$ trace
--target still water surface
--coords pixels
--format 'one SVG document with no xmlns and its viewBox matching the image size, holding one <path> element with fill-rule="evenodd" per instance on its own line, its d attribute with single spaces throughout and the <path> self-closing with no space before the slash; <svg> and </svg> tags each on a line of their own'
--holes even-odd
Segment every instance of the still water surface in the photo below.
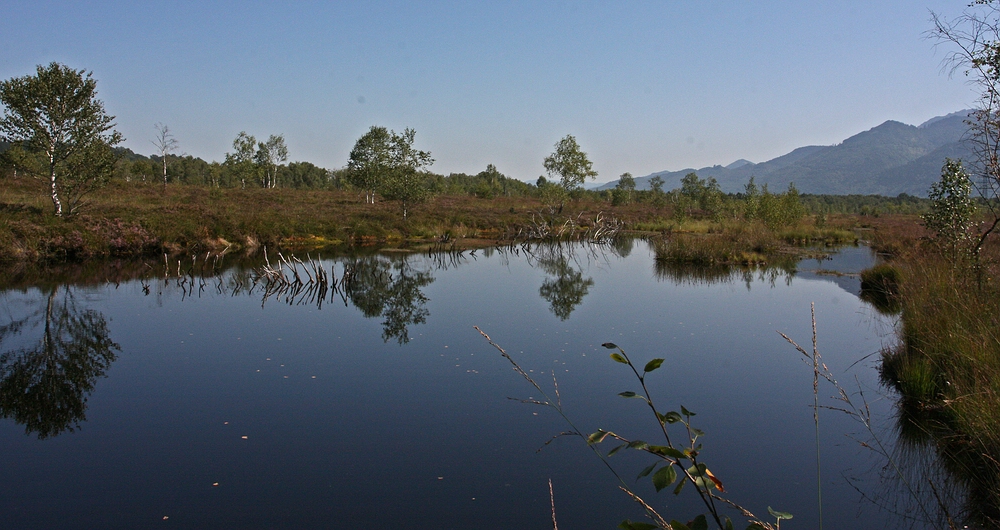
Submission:
<svg viewBox="0 0 1000 530">
<path fill-rule="evenodd" d="M 826 363 L 851 394 L 862 390 L 878 423 L 892 410 L 874 371 L 878 350 L 893 341 L 893 323 L 858 299 L 858 278 L 826 274 L 821 269 L 856 271 L 872 261 L 866 248 L 845 249 L 835 262 L 802 261 L 799 276 L 782 271 L 731 272 L 658 268 L 645 242 L 615 246 L 582 246 L 452 255 L 364 255 L 322 261 L 339 280 L 349 267 L 357 278 L 348 292 L 325 292 L 321 306 L 312 294 L 264 296 L 259 287 L 249 291 L 247 264 L 181 278 L 161 264 L 133 265 L 143 279 L 62 283 L 39 281 L 4 290 L 0 303 L 3 420 L 0 424 L 0 519 L 10 528 L 551 528 L 548 480 L 553 480 L 558 525 L 564 528 L 614 528 L 623 518 L 642 520 L 642 510 L 617 489 L 616 480 L 577 437 L 550 438 L 570 428 L 552 410 L 508 399 L 541 398 L 472 327 L 478 325 L 504 347 L 548 390 L 555 375 L 565 412 L 587 433 L 603 428 L 634 438 L 656 441 L 657 425 L 641 402 L 615 395 L 638 387 L 627 368 L 610 360 L 604 342 L 618 343 L 640 365 L 654 357 L 666 358 L 663 368 L 647 377 L 654 398 L 665 411 L 685 407 L 697 413 L 693 424 L 705 431 L 702 459 L 725 484 L 729 498 L 764 516 L 768 506 L 795 514 L 786 528 L 816 528 L 816 451 L 811 368 L 776 332 L 783 331 L 808 349 L 811 340 L 810 303 L 816 303 L 820 349 Z M 894 518 L 861 496 L 886 494 L 874 471 L 885 463 L 858 443 L 869 439 L 859 423 L 839 412 L 820 411 L 824 522 L 831 528 L 881 528 Z M 666 491 L 656 494 L 645 478 L 636 489 L 669 518 L 685 520 L 704 511 L 689 487 L 678 498 Z M 609 460 L 629 482 L 651 460 L 623 451 Z M 836 390 L 825 386 L 819 393 L 827 405 Z"/>
</svg>

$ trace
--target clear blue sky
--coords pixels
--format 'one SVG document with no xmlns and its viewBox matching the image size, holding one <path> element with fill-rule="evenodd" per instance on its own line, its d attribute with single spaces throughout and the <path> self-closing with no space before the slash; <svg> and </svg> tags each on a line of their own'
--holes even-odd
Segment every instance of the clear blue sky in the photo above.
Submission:
<svg viewBox="0 0 1000 530">
<path fill-rule="evenodd" d="M 344 166 L 353 143 L 372 125 L 416 129 L 416 147 L 433 152 L 433 171 L 477 173 L 491 163 L 508 176 L 531 181 L 544 173 L 542 161 L 560 138 L 571 133 L 589 154 L 602 182 L 628 171 L 639 177 L 655 171 L 729 163 L 741 157 L 759 163 L 806 144 L 832 144 L 891 119 L 914 124 L 973 105 L 976 93 L 961 79 L 951 79 L 940 70 L 945 51 L 925 38 L 931 11 L 953 18 L 968 0 L 950 1 L 700 2 L 477 2 L 60 2 L 5 0 L 0 21 L 0 80 L 33 73 L 36 65 L 55 61 L 94 72 L 101 98 L 134 151 L 150 155 L 157 121 L 170 127 L 185 154 L 221 161 L 237 133 L 244 130 L 260 139 L 284 133 L 293 160 L 309 161 L 331 169 Z"/>
</svg>

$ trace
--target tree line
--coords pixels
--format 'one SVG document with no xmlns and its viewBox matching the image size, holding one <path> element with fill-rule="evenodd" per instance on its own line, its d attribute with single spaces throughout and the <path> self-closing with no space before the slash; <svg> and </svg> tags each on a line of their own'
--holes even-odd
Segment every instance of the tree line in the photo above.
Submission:
<svg viewBox="0 0 1000 530">
<path fill-rule="evenodd" d="M 124 138 L 115 128 L 115 117 L 107 113 L 97 95 L 96 82 L 91 73 L 54 62 L 37 66 L 36 73 L 0 82 L 0 104 L 4 105 L 0 125 L 0 164 L 8 175 L 26 175 L 47 180 L 55 216 L 71 215 L 79 210 L 83 196 L 116 179 L 128 182 L 198 185 L 213 187 L 265 188 L 356 189 L 363 193 L 365 202 L 374 203 L 377 197 L 400 202 L 404 219 L 410 206 L 436 193 L 463 193 L 486 198 L 531 195 L 531 186 L 501 174 L 492 163 L 475 175 L 460 174 L 438 175 L 427 170 L 434 161 L 429 152 L 414 148 L 416 131 L 407 127 L 401 134 L 375 125 L 356 142 L 345 168 L 331 170 L 306 162 L 288 162 L 289 150 L 282 135 L 270 135 L 264 142 L 243 131 L 238 134 L 223 162 L 208 162 L 190 155 L 175 155 L 180 143 L 163 123 L 153 125 L 157 135 L 150 141 L 159 153 L 147 157 L 119 146 Z M 581 186 L 584 178 L 596 176 L 586 155 L 570 135 L 557 144 L 557 151 L 543 161 L 547 172 L 560 176 L 564 190 L 570 192 Z"/>
<path fill-rule="evenodd" d="M 132 183 L 193 185 L 220 188 L 276 188 L 357 190 L 359 199 L 371 204 L 380 199 L 399 202 L 404 218 L 412 206 L 434 195 L 467 195 L 489 199 L 499 197 L 535 197 L 554 210 L 561 211 L 567 200 L 589 199 L 608 202 L 615 206 L 646 202 L 656 208 L 668 206 L 678 220 L 693 216 L 732 216 L 738 198 L 742 214 L 776 224 L 779 210 L 787 213 L 793 201 L 819 213 L 906 213 L 927 211 L 922 199 L 902 195 L 894 199 L 867 197 L 800 196 L 793 186 L 779 195 L 769 191 L 766 185 L 759 187 L 751 180 L 743 194 L 723 194 L 714 178 L 703 180 L 693 173 L 683 178 L 680 188 L 666 192 L 661 178 L 652 178 L 650 190 L 637 191 L 631 173 L 622 174 L 615 189 L 602 191 L 584 190 L 583 183 L 598 176 L 589 158 L 571 134 L 556 142 L 553 152 L 541 162 L 547 175 L 530 184 L 503 174 L 492 163 L 476 174 L 454 173 L 443 175 L 429 171 L 434 162 L 430 152 L 415 148 L 416 132 L 409 127 L 400 133 L 375 125 L 357 140 L 344 167 L 330 170 L 308 162 L 289 162 L 290 154 L 283 135 L 273 134 L 263 141 L 241 130 L 221 163 L 176 153 L 181 145 L 166 125 L 157 122 L 151 143 L 157 151 L 148 157 L 119 146 L 124 139 L 115 129 L 114 117 L 106 114 L 91 73 L 55 63 L 38 66 L 35 74 L 0 82 L 0 99 L 4 112 L 0 120 L 0 164 L 6 174 L 27 175 L 46 180 L 56 216 L 77 212 L 85 195 L 114 180 Z"/>
</svg>

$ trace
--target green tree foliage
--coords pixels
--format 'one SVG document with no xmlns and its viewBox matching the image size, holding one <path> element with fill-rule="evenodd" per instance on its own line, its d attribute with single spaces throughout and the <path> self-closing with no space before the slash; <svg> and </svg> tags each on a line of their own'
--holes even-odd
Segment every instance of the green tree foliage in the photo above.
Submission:
<svg viewBox="0 0 1000 530">
<path fill-rule="evenodd" d="M 680 201 L 681 206 L 687 210 L 687 214 L 691 215 L 694 210 L 699 210 L 703 215 L 714 217 L 719 213 L 722 205 L 723 195 L 716 179 L 710 177 L 706 180 L 700 178 L 694 173 L 689 173 L 681 180 Z"/>
<path fill-rule="evenodd" d="M 649 196 L 653 205 L 658 208 L 663 206 L 666 201 L 666 195 L 663 190 L 664 182 L 663 178 L 659 176 L 656 176 L 649 179 L 650 189 L 648 193 Z"/>
<path fill-rule="evenodd" d="M 434 194 L 461 195 L 470 195 L 488 199 L 500 196 L 511 197 L 524 197 L 537 195 L 535 187 L 530 184 L 504 175 L 492 164 L 488 164 L 486 169 L 474 175 L 463 173 L 451 173 L 446 176 L 429 173 L 425 174 L 430 192 Z"/>
<path fill-rule="evenodd" d="M 279 179 L 285 186 L 293 188 L 324 188 L 332 185 L 332 176 L 330 171 L 309 162 L 293 162 L 285 166 L 279 167 L 278 173 Z"/>
<path fill-rule="evenodd" d="M 554 213 L 557 209 L 560 213 L 568 195 L 564 187 L 556 183 L 549 181 L 540 175 L 536 182 L 536 186 L 540 200 Z"/>
<path fill-rule="evenodd" d="M 928 194 L 931 201 L 930 211 L 922 216 L 925 226 L 935 233 L 935 240 L 953 262 L 958 261 L 962 255 L 971 251 L 976 237 L 976 228 L 973 218 L 976 212 L 976 207 L 971 197 L 972 183 L 960 161 L 946 159 L 941 174 L 940 180 L 932 185 Z"/>
<path fill-rule="evenodd" d="M 366 202 L 374 203 L 375 192 L 389 200 L 401 201 L 403 216 L 406 219 L 408 208 L 411 204 L 424 200 L 429 194 L 427 179 L 420 171 L 434 163 L 429 152 L 414 149 L 415 131 L 409 128 L 398 134 L 383 127 L 372 126 L 369 131 L 358 140 L 351 152 L 348 165 L 350 183 L 366 191 Z"/>
<path fill-rule="evenodd" d="M 792 224 L 804 217 L 806 213 L 805 207 L 802 205 L 799 192 L 793 183 L 789 183 L 789 185 L 785 192 L 780 197 L 780 202 L 779 206 L 780 216 L 779 222 L 784 226 Z"/>
<path fill-rule="evenodd" d="M 53 62 L 47 66 L 37 65 L 36 75 L 13 78 L 0 83 L 0 102 L 5 107 L 0 123 L 0 137 L 14 145 L 6 159 L 29 173 L 47 178 L 56 216 L 75 213 L 84 194 L 102 185 L 110 178 L 114 167 L 114 154 L 111 149 L 123 140 L 121 134 L 114 130 L 114 116 L 107 115 L 101 101 L 97 99 L 96 81 L 90 73 Z"/>
<path fill-rule="evenodd" d="M 258 168 L 255 162 L 256 148 L 256 140 L 254 136 L 248 135 L 245 131 L 241 131 L 233 141 L 233 147 L 234 151 L 225 155 L 225 165 L 239 183 L 241 188 L 245 188 L 247 181 L 255 182 L 258 172 Z"/>
<path fill-rule="evenodd" d="M 486 169 L 476 175 L 476 188 L 474 192 L 477 197 L 490 199 L 500 195 L 507 195 L 506 184 L 507 178 L 501 173 L 496 168 L 493 164 L 488 164 Z"/>
<path fill-rule="evenodd" d="M 632 202 L 632 196 L 635 189 L 635 181 L 631 173 L 626 172 L 621 175 L 618 182 L 612 192 L 612 201 L 613 205 L 628 204 Z"/>
<path fill-rule="evenodd" d="M 389 129 L 373 125 L 370 129 L 355 142 L 347 166 L 347 180 L 352 185 L 365 191 L 365 203 L 375 204 L 375 194 L 382 185 L 392 168 L 392 137 L 389 133 Z"/>
<path fill-rule="evenodd" d="M 800 194 L 800 202 L 807 211 L 816 214 L 829 214 L 833 213 L 866 215 L 893 214 L 919 214 L 926 213 L 929 208 L 929 200 L 903 193 L 893 197 L 887 197 L 875 195 L 822 195 Z"/>
<path fill-rule="evenodd" d="M 592 169 L 592 164 L 586 153 L 582 151 L 573 135 L 568 135 L 555 144 L 555 151 L 544 159 L 544 167 L 550 176 L 558 176 L 560 185 L 568 193 L 581 189 L 587 178 L 595 179 L 598 173 Z"/>
<path fill-rule="evenodd" d="M 663 193 L 664 182 L 663 178 L 659 176 L 655 176 L 649 180 L 650 190 L 655 193 Z"/>
<path fill-rule="evenodd" d="M 392 167 L 392 136 L 386 127 L 372 126 L 367 133 L 358 139 L 349 156 L 348 169 L 348 180 L 353 186 L 364 190 L 366 203 L 373 204 L 375 200 L 375 194 L 381 187 Z"/>
<path fill-rule="evenodd" d="M 408 128 L 401 134 L 391 133 L 392 140 L 391 147 L 391 168 L 384 181 L 380 194 L 388 200 L 397 200 L 401 203 L 403 219 L 406 219 L 409 205 L 422 202 L 429 196 L 429 188 L 425 177 L 421 170 L 433 164 L 434 160 L 428 151 L 417 150 L 413 146 L 415 139 L 415 130 Z"/>
<path fill-rule="evenodd" d="M 171 157 L 171 162 L 169 168 L 169 179 L 179 183 L 191 185 L 203 185 L 217 187 L 221 176 L 221 166 L 217 162 L 209 163 L 201 159 L 189 155 L 181 157 Z"/>
<path fill-rule="evenodd" d="M 1000 150 L 1000 8 L 995 0 L 978 0 L 967 5 L 963 14 L 950 20 L 943 19 L 932 12 L 932 20 L 935 26 L 931 33 L 941 42 L 952 45 L 954 50 L 945 59 L 955 71 L 962 70 L 968 80 L 980 90 L 978 104 L 967 120 L 969 127 L 966 142 L 973 154 L 969 167 L 975 177 L 976 186 L 990 212 L 992 219 L 984 228 L 972 248 L 977 260 L 979 252 L 986 240 L 1000 225 L 1000 213 L 995 209 L 996 201 L 1000 196 L 1000 159 L 997 155 Z"/>
<path fill-rule="evenodd" d="M 706 180 L 698 177 L 696 173 L 690 173 L 681 179 L 681 187 L 669 193 L 669 199 L 673 207 L 673 217 L 679 221 L 695 215 L 711 217 L 717 217 L 721 211 L 724 201 L 724 196 L 717 181 L 711 177 Z M 662 187 L 662 179 L 659 180 L 657 188 Z M 654 197 L 660 192 L 653 190 Z"/>
<path fill-rule="evenodd" d="M 288 159 L 289 153 L 283 135 L 271 135 L 266 142 L 259 142 L 256 153 L 254 155 L 254 162 L 258 166 L 262 181 L 262 187 L 267 188 L 275 188 L 277 184 L 278 168 Z"/>
<path fill-rule="evenodd" d="M 805 210 L 800 201 L 798 190 L 790 183 L 786 193 L 776 195 L 770 192 L 766 184 L 761 187 L 757 186 L 753 176 L 745 187 L 743 198 L 743 219 L 750 221 L 757 220 L 772 228 L 776 228 L 789 225 L 801 219 L 805 214 Z"/>
</svg>

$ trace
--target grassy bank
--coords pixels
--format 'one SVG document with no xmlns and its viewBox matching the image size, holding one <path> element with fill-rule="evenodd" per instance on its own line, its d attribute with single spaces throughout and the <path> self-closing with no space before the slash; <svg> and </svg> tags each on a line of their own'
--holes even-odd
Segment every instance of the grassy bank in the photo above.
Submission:
<svg viewBox="0 0 1000 530">
<path fill-rule="evenodd" d="M 510 227 L 531 221 L 531 211 L 541 209 L 541 204 L 530 199 L 483 199 L 441 196 L 414 208 L 408 220 L 403 221 L 399 205 L 388 201 L 365 205 L 356 193 L 326 190 L 262 189 L 223 189 L 192 186 L 115 183 L 90 196 L 84 213 L 64 219 L 55 217 L 41 183 L 29 179 L 6 180 L 0 189 L 0 252 L 6 260 L 79 259 L 91 257 L 217 249 L 252 250 L 263 245 L 288 248 L 312 248 L 346 244 L 366 244 L 470 238 L 496 239 Z M 566 213 L 584 213 L 585 205 L 570 206 Z"/>
<path fill-rule="evenodd" d="M 900 394 L 898 425 L 900 447 L 931 444 L 953 481 L 968 492 L 963 505 L 950 515 L 956 519 L 984 527 L 1000 527 L 1000 407 L 1000 284 L 996 280 L 1000 267 L 1000 252 L 993 242 L 985 247 L 980 269 L 967 262 L 955 263 L 946 259 L 921 227 L 915 223 L 891 222 L 872 229 L 873 244 L 890 258 L 889 263 L 862 275 L 869 282 L 864 293 L 885 310 L 900 313 L 899 345 L 882 353 L 881 379 Z"/>
<path fill-rule="evenodd" d="M 87 197 L 88 203 L 79 215 L 63 218 L 55 217 L 43 182 L 25 178 L 0 180 L 0 261 L 79 260 L 102 256 L 130 256 L 214 250 L 251 251 L 263 246 L 293 249 L 309 249 L 345 245 L 389 245 L 404 246 L 441 244 L 475 247 L 540 233 L 556 234 L 570 226 L 572 231 L 587 232 L 600 218 L 620 220 L 624 230 L 643 235 L 663 235 L 685 251 L 696 257 L 679 259 L 692 262 L 760 261 L 786 248 L 817 241 L 842 242 L 854 239 L 851 229 L 858 224 L 858 215 L 806 216 L 784 227 L 769 227 L 730 216 L 685 215 L 680 221 L 672 204 L 650 201 L 615 204 L 595 192 L 567 202 L 561 209 L 530 196 L 481 198 L 466 194 L 441 194 L 413 207 L 404 221 L 399 203 L 386 201 L 366 205 L 360 192 L 340 190 L 215 188 L 172 184 L 167 186 L 117 181 Z"/>
<path fill-rule="evenodd" d="M 851 229 L 856 219 L 849 216 L 843 216 L 837 220 L 840 228 L 816 225 L 815 218 L 806 216 L 792 225 L 776 228 L 771 228 L 762 223 L 731 220 L 718 222 L 696 221 L 669 226 L 665 234 L 652 240 L 657 261 L 709 266 L 714 265 L 729 265 L 746 266 L 750 265 L 781 264 L 815 253 L 815 246 L 854 244 L 859 239 Z"/>
</svg>

